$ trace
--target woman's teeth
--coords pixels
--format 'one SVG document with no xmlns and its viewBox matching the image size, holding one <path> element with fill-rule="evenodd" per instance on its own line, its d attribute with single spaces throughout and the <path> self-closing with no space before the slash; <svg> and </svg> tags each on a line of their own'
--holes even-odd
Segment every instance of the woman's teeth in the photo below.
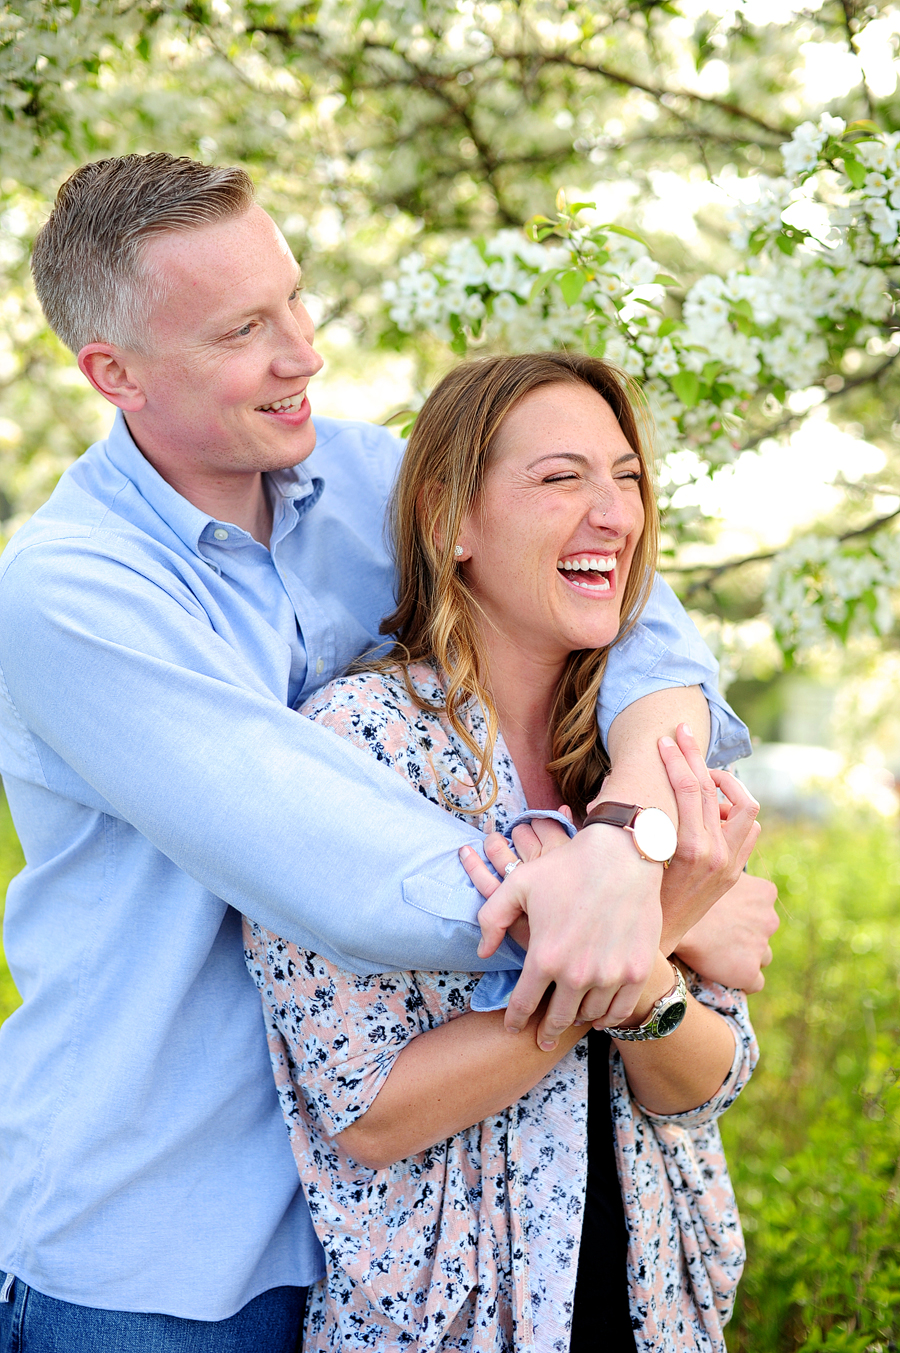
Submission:
<svg viewBox="0 0 900 1353">
<path fill-rule="evenodd" d="M 594 591 L 603 591 L 610 590 L 610 581 L 605 575 L 614 570 L 616 562 L 615 556 L 610 557 L 589 557 L 561 560 L 557 563 L 558 570 L 568 575 L 567 581 L 574 585 Z M 571 574 L 578 572 L 591 573 L 595 576 L 590 580 L 572 577 Z"/>
<path fill-rule="evenodd" d="M 275 401 L 265 406 L 260 406 L 260 411 L 267 412 L 271 412 L 294 411 L 300 408 L 305 397 L 305 391 L 288 399 Z"/>
</svg>

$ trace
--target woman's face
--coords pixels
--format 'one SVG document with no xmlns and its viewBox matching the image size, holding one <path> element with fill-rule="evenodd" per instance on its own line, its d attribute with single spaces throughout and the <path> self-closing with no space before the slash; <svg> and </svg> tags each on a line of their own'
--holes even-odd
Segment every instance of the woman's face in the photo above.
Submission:
<svg viewBox="0 0 900 1353">
<path fill-rule="evenodd" d="M 640 489 L 642 467 L 606 401 L 587 384 L 553 383 L 528 393 L 508 414 L 496 436 L 481 495 L 465 519 L 459 536 L 465 577 L 488 620 L 486 639 L 492 630 L 537 661 L 560 665 L 571 651 L 601 647 L 613 641 L 619 628 L 621 600 L 631 561 L 645 521 Z"/>
</svg>

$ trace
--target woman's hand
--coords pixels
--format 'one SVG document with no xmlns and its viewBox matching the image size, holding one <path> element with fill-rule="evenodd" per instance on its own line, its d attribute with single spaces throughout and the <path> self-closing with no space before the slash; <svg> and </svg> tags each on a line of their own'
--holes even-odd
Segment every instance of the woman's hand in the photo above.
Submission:
<svg viewBox="0 0 900 1353">
<path fill-rule="evenodd" d="M 676 798 L 679 819 L 678 846 L 662 882 L 663 928 L 661 947 L 666 954 L 678 950 L 683 937 L 698 924 L 718 899 L 736 884 L 758 838 L 760 827 L 756 820 L 760 807 L 743 785 L 728 772 L 708 769 L 689 727 L 683 724 L 676 731 L 677 742 L 667 736 L 659 740 L 659 751 Z M 723 794 L 725 802 L 719 802 L 718 791 Z"/>
<path fill-rule="evenodd" d="M 772 962 L 772 951 L 768 941 L 780 924 L 775 907 L 778 891 L 770 881 L 748 874 L 741 874 L 738 880 L 683 937 L 677 947 L 677 956 L 698 973 L 725 986 L 741 989 L 749 993 L 760 991 L 766 982 L 761 970 Z"/>
</svg>

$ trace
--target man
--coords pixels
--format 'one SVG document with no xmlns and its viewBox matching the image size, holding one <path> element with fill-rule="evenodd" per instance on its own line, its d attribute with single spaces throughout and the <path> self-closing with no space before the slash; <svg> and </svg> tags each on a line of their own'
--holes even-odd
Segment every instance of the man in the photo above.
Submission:
<svg viewBox="0 0 900 1353">
<path fill-rule="evenodd" d="M 291 709 L 377 639 L 379 617 L 390 607 L 392 570 L 382 539 L 382 513 L 400 449 L 390 434 L 366 425 L 311 421 L 307 386 L 320 367 L 288 244 L 254 200 L 246 174 L 155 154 L 85 165 L 63 187 L 35 248 L 34 275 L 44 310 L 88 379 L 119 411 L 110 437 L 89 450 L 5 553 L 0 580 L 0 765 L 28 864 L 8 894 L 7 954 L 24 1003 L 0 1031 L 2 1166 L 0 1170 L 0 1350 L 255 1349 L 276 1353 L 294 1348 L 305 1287 L 323 1271 L 270 1078 L 258 998 L 242 966 L 239 912 L 362 973 L 400 967 L 487 970 L 485 1005 L 521 959 L 507 942 L 490 961 L 476 957 L 478 897 L 456 859 L 479 835 L 413 795 L 399 779 Z M 497 894 L 525 905 L 533 935 L 509 1024 L 520 1028 L 551 980 L 557 986 L 540 1034 L 549 1043 L 574 1017 L 627 1019 L 659 941 L 661 868 L 640 857 L 625 832 L 602 825 L 517 871 Z M 642 625 L 612 659 L 601 716 L 616 766 L 603 797 L 671 806 L 654 741 L 686 716 L 703 729 L 707 705 L 697 688 L 715 669 L 675 602 L 662 592 L 651 629 Z M 743 728 L 707 688 L 719 757 L 744 751 Z"/>
</svg>

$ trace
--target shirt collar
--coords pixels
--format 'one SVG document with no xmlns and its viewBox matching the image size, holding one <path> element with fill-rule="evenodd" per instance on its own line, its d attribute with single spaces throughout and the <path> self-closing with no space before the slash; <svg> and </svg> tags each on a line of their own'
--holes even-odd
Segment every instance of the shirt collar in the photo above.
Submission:
<svg viewBox="0 0 900 1353">
<path fill-rule="evenodd" d="M 231 523 L 222 523 L 196 507 L 169 485 L 142 454 L 131 435 L 122 411 L 117 410 L 113 426 L 106 442 L 107 455 L 112 464 L 133 483 L 143 498 L 192 552 L 203 558 L 200 548 L 201 538 L 207 532 L 205 544 L 209 543 L 209 528 L 221 525 L 228 526 L 234 531 L 242 531 Z M 294 507 L 298 519 L 317 502 L 324 488 L 324 481 L 318 476 L 312 477 L 302 463 L 296 466 L 267 473 L 267 482 L 274 491 L 273 513 L 275 528 L 282 522 L 290 507 Z"/>
</svg>

